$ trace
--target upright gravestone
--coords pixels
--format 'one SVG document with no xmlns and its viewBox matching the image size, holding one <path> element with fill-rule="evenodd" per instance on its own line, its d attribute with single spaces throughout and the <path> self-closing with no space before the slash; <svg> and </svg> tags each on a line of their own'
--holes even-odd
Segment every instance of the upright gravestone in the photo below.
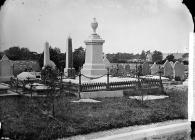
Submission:
<svg viewBox="0 0 195 140">
<path fill-rule="evenodd" d="M 71 37 L 68 37 L 67 41 L 66 52 L 66 68 L 64 70 L 64 75 L 68 77 L 73 78 L 75 77 L 75 70 L 73 66 L 73 60 L 72 45 L 72 41 Z"/>
<path fill-rule="evenodd" d="M 171 65 L 173 69 L 174 65 L 173 61 L 168 62 L 171 64 Z"/>
<path fill-rule="evenodd" d="M 117 68 L 113 66 L 110 68 L 110 74 L 113 76 L 117 76 Z"/>
<path fill-rule="evenodd" d="M 167 59 L 163 66 L 164 68 L 164 76 L 166 77 L 173 78 L 173 68 L 171 64 L 170 64 L 168 60 Z"/>
<path fill-rule="evenodd" d="M 150 67 L 148 62 L 144 62 L 142 66 L 142 75 L 149 75 L 150 73 Z"/>
<path fill-rule="evenodd" d="M 10 60 L 9 59 L 5 54 L 0 61 L 0 82 L 2 82 L 9 81 L 12 76 L 13 78 L 13 62 Z"/>
<path fill-rule="evenodd" d="M 151 67 L 150 70 L 151 68 L 151 74 L 154 75 L 159 75 L 159 67 L 156 63 L 155 61 L 154 63 Z"/>
<path fill-rule="evenodd" d="M 128 64 L 126 65 L 125 66 L 125 70 L 127 74 L 130 74 L 130 65 Z"/>
<path fill-rule="evenodd" d="M 124 67 L 122 64 L 119 64 L 118 67 L 118 74 L 116 75 L 121 76 L 125 76 L 126 74 Z"/>
<path fill-rule="evenodd" d="M 180 63 L 181 62 L 176 61 L 174 65 L 174 76 L 175 80 L 176 78 L 180 78 L 177 80 L 181 79 L 179 80 L 184 80 L 185 75 L 184 70 L 185 72 L 185 68 L 184 64 Z"/>
<path fill-rule="evenodd" d="M 110 68 L 109 69 L 111 68 L 111 65 L 109 61 L 106 56 L 107 55 L 103 55 L 103 62 L 105 66 L 106 69 Z"/>
</svg>

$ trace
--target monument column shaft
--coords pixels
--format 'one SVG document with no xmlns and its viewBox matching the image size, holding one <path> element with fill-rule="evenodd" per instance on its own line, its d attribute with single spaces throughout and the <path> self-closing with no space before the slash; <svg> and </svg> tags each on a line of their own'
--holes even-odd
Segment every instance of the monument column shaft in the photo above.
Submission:
<svg viewBox="0 0 195 140">
<path fill-rule="evenodd" d="M 73 61 L 72 46 L 72 39 L 69 37 L 68 36 L 66 47 L 66 68 L 65 66 L 64 72 L 65 76 L 69 77 L 70 78 L 74 78 L 75 76 L 75 69 L 73 67 Z"/>
<path fill-rule="evenodd" d="M 73 68 L 73 61 L 72 48 L 72 39 L 70 38 L 68 38 L 67 41 L 66 56 L 66 68 Z"/>
<path fill-rule="evenodd" d="M 49 43 L 47 42 L 45 43 L 44 54 L 44 66 L 48 65 L 50 60 L 49 46 Z"/>
</svg>

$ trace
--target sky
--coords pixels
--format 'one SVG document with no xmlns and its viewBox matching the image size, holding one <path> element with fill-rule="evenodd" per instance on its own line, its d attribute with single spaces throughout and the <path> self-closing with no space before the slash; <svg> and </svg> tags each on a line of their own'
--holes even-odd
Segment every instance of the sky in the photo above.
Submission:
<svg viewBox="0 0 195 140">
<path fill-rule="evenodd" d="M 7 49 L 13 46 L 27 47 L 32 51 L 41 52 L 43 51 L 45 42 L 48 41 L 52 47 L 57 47 L 61 49 L 61 52 L 65 52 L 66 41 L 69 34 L 72 38 L 73 50 L 81 46 L 85 48 L 84 40 L 87 40 L 92 32 L 90 25 L 94 17 L 95 17 L 98 23 L 97 33 L 105 40 L 103 47 L 104 53 L 115 53 L 119 52 L 134 53 L 139 53 L 143 50 L 152 50 L 150 51 L 158 50 L 166 53 L 177 52 L 186 52 L 188 47 L 189 33 L 193 31 L 194 24 L 190 13 L 186 6 L 182 4 L 182 0 L 7 0 L 0 10 L 0 51 Z"/>
</svg>

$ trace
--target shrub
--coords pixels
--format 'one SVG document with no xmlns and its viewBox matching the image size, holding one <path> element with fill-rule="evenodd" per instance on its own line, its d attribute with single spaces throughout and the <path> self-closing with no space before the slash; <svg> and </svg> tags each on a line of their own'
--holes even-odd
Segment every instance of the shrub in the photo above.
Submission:
<svg viewBox="0 0 195 140">
<path fill-rule="evenodd" d="M 175 79 L 175 81 L 181 81 L 181 78 L 178 76 L 176 76 Z"/>
</svg>

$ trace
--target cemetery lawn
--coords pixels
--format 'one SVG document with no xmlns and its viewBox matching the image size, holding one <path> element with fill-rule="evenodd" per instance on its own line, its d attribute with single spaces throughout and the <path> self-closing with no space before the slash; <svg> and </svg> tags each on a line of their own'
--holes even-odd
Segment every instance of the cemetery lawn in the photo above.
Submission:
<svg viewBox="0 0 195 140">
<path fill-rule="evenodd" d="M 156 100 L 144 101 L 144 106 L 138 101 L 134 99 L 127 99 L 129 97 L 96 99 L 102 102 L 97 103 L 77 103 L 69 102 L 78 99 L 75 97 L 68 97 L 62 96 L 57 98 L 55 104 L 55 117 L 50 117 L 43 111 L 50 107 L 44 102 L 45 98 L 40 98 L 34 97 L 32 101 L 29 97 L 20 96 L 14 97 L 0 97 L 0 119 L 3 124 L 4 134 L 12 138 L 17 139 L 52 139 L 64 137 L 68 137 L 73 135 L 84 134 L 92 132 L 101 131 L 110 129 L 123 127 L 135 125 L 140 125 L 169 120 L 178 119 L 187 119 L 187 89 L 183 91 L 175 90 L 171 90 L 167 93 L 169 98 L 164 99 L 160 100 Z"/>
</svg>

